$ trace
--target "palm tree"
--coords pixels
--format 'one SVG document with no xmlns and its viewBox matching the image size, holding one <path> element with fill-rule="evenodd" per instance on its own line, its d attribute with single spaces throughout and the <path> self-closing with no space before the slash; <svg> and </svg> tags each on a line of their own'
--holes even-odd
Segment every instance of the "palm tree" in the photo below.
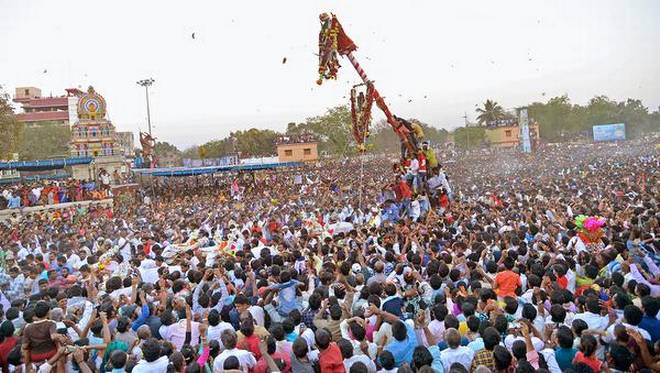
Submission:
<svg viewBox="0 0 660 373">
<path fill-rule="evenodd" d="M 476 111 L 479 114 L 477 118 L 479 125 L 487 124 L 490 122 L 498 120 L 505 118 L 506 114 L 504 110 L 497 102 L 487 99 L 482 108 L 477 108 Z"/>
</svg>

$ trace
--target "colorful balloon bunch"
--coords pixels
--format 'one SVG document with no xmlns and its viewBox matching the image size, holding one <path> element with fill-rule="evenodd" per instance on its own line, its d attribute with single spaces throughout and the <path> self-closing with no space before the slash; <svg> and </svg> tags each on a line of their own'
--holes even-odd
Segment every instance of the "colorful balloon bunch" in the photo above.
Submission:
<svg viewBox="0 0 660 373">
<path fill-rule="evenodd" d="M 586 243 L 596 243 L 600 242 L 600 238 L 604 235 L 603 228 L 606 224 L 606 220 L 602 217 L 579 215 L 575 219 L 575 223 L 578 229 L 578 234 L 582 240 Z"/>
</svg>

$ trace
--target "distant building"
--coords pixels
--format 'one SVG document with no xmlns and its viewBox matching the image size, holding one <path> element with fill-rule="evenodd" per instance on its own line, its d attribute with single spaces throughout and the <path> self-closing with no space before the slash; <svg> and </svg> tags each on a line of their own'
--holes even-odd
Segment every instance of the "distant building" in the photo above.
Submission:
<svg viewBox="0 0 660 373">
<path fill-rule="evenodd" d="M 304 134 L 299 136 L 280 136 L 276 141 L 277 153 L 279 162 L 314 162 L 318 160 L 318 142 L 310 135 Z"/>
<path fill-rule="evenodd" d="M 516 120 L 503 120 L 498 122 L 489 123 L 485 130 L 485 136 L 487 141 L 491 147 L 511 148 L 520 146 L 522 140 L 520 128 Z M 530 120 L 529 126 L 530 140 L 534 148 L 538 144 L 539 140 L 539 124 L 533 120 Z"/>
<path fill-rule="evenodd" d="M 119 147 L 119 152 L 127 158 L 133 158 L 134 156 L 135 145 L 133 132 L 127 131 L 125 132 L 115 132 L 115 139 Z"/>
<path fill-rule="evenodd" d="M 70 88 L 65 90 L 66 94 L 54 97 L 42 97 L 41 90 L 36 87 L 16 87 L 13 101 L 20 104 L 22 112 L 16 114 L 17 120 L 24 123 L 28 126 L 36 126 L 46 123 L 53 123 L 63 125 L 72 125 L 78 120 L 77 113 L 77 106 L 79 97 L 84 93 L 76 88 Z"/>
</svg>

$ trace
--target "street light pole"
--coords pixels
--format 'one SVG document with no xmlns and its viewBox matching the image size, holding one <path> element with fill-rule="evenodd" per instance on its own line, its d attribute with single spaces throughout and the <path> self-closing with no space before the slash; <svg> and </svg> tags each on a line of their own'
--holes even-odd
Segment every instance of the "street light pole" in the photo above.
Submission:
<svg viewBox="0 0 660 373">
<path fill-rule="evenodd" d="M 149 92 L 149 88 L 155 81 L 154 79 L 150 78 L 146 79 L 144 79 L 137 82 L 138 85 L 145 87 L 146 99 L 147 110 L 148 132 L 151 137 L 152 132 L 151 130 L 150 113 Z"/>
</svg>

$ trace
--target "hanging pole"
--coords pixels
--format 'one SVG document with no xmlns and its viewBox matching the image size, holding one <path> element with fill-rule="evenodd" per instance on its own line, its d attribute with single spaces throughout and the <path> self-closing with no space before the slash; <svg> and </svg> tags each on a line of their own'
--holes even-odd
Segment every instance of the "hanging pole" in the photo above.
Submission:
<svg viewBox="0 0 660 373">
<path fill-rule="evenodd" d="M 360 177 L 359 204 L 359 208 L 362 209 L 362 202 L 364 186 L 363 182 L 364 172 L 364 158 L 366 155 L 366 151 L 360 155 L 361 170 L 360 171 Z M 363 144 L 365 143 L 366 139 L 366 130 L 363 136 Z"/>
<path fill-rule="evenodd" d="M 415 152 L 416 150 L 410 142 L 408 136 L 410 131 L 398 121 L 394 117 L 384 100 L 374 85 L 373 92 L 374 100 L 383 113 L 385 114 L 387 122 L 391 125 L 395 132 L 411 152 Z M 351 51 L 345 55 L 353 66 L 362 80 L 366 85 L 369 81 L 368 76 Z"/>
</svg>

